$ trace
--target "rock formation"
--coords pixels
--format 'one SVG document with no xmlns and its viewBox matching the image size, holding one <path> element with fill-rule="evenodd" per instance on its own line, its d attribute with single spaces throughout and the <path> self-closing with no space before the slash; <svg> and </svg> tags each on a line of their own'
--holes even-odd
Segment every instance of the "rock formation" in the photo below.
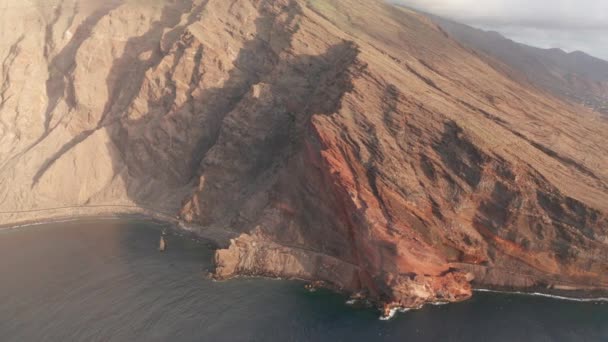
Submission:
<svg viewBox="0 0 608 342">
<path fill-rule="evenodd" d="M 56 0 L 52 1 L 4 1 L 1 15 L 0 162 L 0 214 L 4 223 L 75 213 L 128 212 L 139 209 L 167 212 L 198 226 L 198 231 L 222 230 L 233 236 L 216 254 L 216 278 L 223 279 L 239 275 L 261 275 L 321 281 L 330 287 L 364 295 L 390 306 L 416 307 L 427 302 L 464 300 L 471 295 L 471 282 L 487 287 L 581 289 L 608 289 L 608 148 L 605 143 L 608 124 L 588 109 L 554 97 L 513 78 L 472 51 L 461 46 L 424 16 L 374 0 L 222 0 L 128 1 Z"/>
</svg>

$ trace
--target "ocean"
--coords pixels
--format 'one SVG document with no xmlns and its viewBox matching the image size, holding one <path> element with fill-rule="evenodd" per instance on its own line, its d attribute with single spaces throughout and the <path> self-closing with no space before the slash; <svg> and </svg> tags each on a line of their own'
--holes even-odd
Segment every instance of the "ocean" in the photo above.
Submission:
<svg viewBox="0 0 608 342">
<path fill-rule="evenodd" d="M 213 281 L 206 276 L 212 265 L 213 250 L 205 243 L 171 233 L 167 238 L 167 250 L 163 253 L 157 251 L 161 225 L 140 221 L 81 221 L 50 224 L 0 231 L 0 341 L 324 341 L 608 341 L 608 302 L 577 302 L 512 294 L 478 293 L 470 300 L 462 303 L 438 306 L 429 305 L 419 310 L 399 314 L 389 321 L 381 321 L 377 310 L 363 305 L 347 305 L 345 296 L 324 290 L 308 292 L 302 282 L 246 278 L 222 282 Z"/>
</svg>

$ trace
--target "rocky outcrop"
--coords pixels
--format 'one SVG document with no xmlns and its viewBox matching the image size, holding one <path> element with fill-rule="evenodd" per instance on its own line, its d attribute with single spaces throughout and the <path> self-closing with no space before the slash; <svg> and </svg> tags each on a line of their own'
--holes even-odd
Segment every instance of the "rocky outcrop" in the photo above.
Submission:
<svg viewBox="0 0 608 342">
<path fill-rule="evenodd" d="M 45 25 L 38 36 L 6 31 L 0 56 L 4 56 L 1 121 L 0 182 L 0 206 L 5 222 L 14 222 L 49 208 L 118 206 L 172 212 L 203 231 L 224 231 L 233 238 L 217 251 L 215 276 L 220 280 L 246 274 L 320 281 L 329 287 L 368 297 L 391 307 L 416 307 L 428 302 L 450 302 L 468 299 L 473 285 L 516 288 L 608 288 L 608 156 L 604 142 L 608 124 L 585 109 L 554 98 L 512 78 L 457 43 L 422 15 L 373 0 L 245 0 L 171 1 L 150 3 L 67 1 L 22 11 Z"/>
</svg>

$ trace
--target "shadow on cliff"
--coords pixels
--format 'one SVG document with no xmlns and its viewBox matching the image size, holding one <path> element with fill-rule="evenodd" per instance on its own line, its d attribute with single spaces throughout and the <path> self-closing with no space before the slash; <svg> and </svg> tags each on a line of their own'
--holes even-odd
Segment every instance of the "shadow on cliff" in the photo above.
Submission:
<svg viewBox="0 0 608 342">
<path fill-rule="evenodd" d="M 301 149 L 307 136 L 311 117 L 316 114 L 331 114 L 337 112 L 340 106 L 342 96 L 352 89 L 348 70 L 354 62 L 358 52 L 353 43 L 344 42 L 328 48 L 326 52 L 320 55 L 301 55 L 292 57 L 281 63 L 251 91 L 247 93 L 241 103 L 227 116 L 219 136 L 217 145 L 202 162 L 203 190 L 197 194 L 200 212 L 199 217 L 202 223 L 207 224 L 214 222 L 229 222 L 230 210 L 218 210 L 218 206 L 225 207 L 224 201 L 237 208 L 246 207 L 235 219 L 244 223 L 252 220 L 255 213 L 263 210 L 255 202 L 264 203 L 268 201 L 273 184 L 281 171 Z M 261 197 L 246 204 L 249 198 L 257 194 Z"/>
<path fill-rule="evenodd" d="M 264 75 L 269 74 L 278 61 L 278 55 L 270 49 L 268 41 L 260 37 L 269 33 L 261 32 L 253 39 L 246 43 L 234 62 L 234 67 L 221 87 L 200 88 L 200 83 L 205 71 L 201 65 L 206 57 L 204 42 L 200 43 L 189 33 L 180 35 L 174 46 L 164 57 L 173 58 L 173 64 L 167 74 L 160 76 L 166 84 L 166 89 L 162 89 L 163 93 L 159 98 L 146 98 L 148 111 L 139 118 L 126 118 L 121 122 L 117 138 L 121 145 L 129 148 L 122 151 L 129 169 L 129 173 L 136 178 L 149 175 L 158 180 L 174 186 L 183 186 L 191 183 L 200 172 L 199 167 L 201 161 L 209 149 L 215 145 L 219 137 L 223 120 L 240 102 L 253 85 L 257 83 Z M 193 69 L 188 80 L 175 79 L 174 74 L 176 67 L 186 63 L 184 56 L 188 49 L 195 49 Z M 188 89 L 182 94 L 178 94 L 176 83 L 187 81 Z M 273 18 L 269 15 L 257 19 L 261 26 L 266 26 Z M 182 106 L 176 107 L 176 99 L 179 95 L 184 95 L 188 98 Z M 213 65 L 223 70 L 224 65 Z M 279 49 L 285 49 L 288 45 L 282 45 Z M 144 80 L 153 83 L 156 79 Z M 171 136 L 171 131 L 175 131 L 176 136 Z"/>
<path fill-rule="evenodd" d="M 122 56 L 114 61 L 106 80 L 109 97 L 102 110 L 89 119 L 92 128 L 79 133 L 45 161 L 33 179 L 32 188 L 60 158 L 97 131 L 105 129 L 113 141 L 107 145 L 113 160 L 114 174 L 126 184 L 128 197 L 139 206 L 165 211 L 174 210 L 193 188 L 197 189 L 191 202 L 197 206 L 192 219 L 205 225 L 217 223 L 235 223 L 246 225 L 269 200 L 276 175 L 303 146 L 313 114 L 330 114 L 338 112 L 343 95 L 352 90 L 351 73 L 357 71 L 358 48 L 352 42 L 341 42 L 326 48 L 324 53 L 317 55 L 293 55 L 291 48 L 293 36 L 298 30 L 301 9 L 297 1 L 261 2 L 258 6 L 259 15 L 255 21 L 256 35 L 245 42 L 231 66 L 217 65 L 211 52 L 186 29 L 198 19 L 208 2 L 183 1 L 166 3 L 159 20 L 153 23 L 147 32 L 126 42 Z M 113 7 L 93 15 L 76 33 L 73 41 L 59 54 L 63 72 L 50 77 L 48 85 L 50 101 L 47 116 L 52 114 L 63 95 L 70 107 L 78 107 L 77 97 L 69 74 L 73 71 L 73 59 L 93 28 Z M 209 67 L 229 68 L 227 79 L 218 87 L 205 87 L 203 76 Z M 154 98 L 147 92 L 158 80 L 162 76 L 166 84 L 160 97 Z M 184 80 L 177 69 L 193 61 L 192 73 Z M 137 101 L 145 100 L 147 111 L 138 116 L 132 115 Z M 167 56 L 173 58 L 165 75 L 155 75 L 163 66 Z M 180 25 L 181 17 L 189 12 L 185 25 Z M 187 99 L 178 106 L 177 99 L 181 96 Z M 186 90 L 178 87 L 178 82 L 187 84 Z"/>
<path fill-rule="evenodd" d="M 274 186 L 289 162 L 302 148 L 307 135 L 311 117 L 316 114 L 331 114 L 338 111 L 343 95 L 353 89 L 348 73 L 356 58 L 358 51 L 354 44 L 346 41 L 329 47 L 322 55 L 287 55 L 277 61 L 252 82 L 224 118 L 215 144 L 207 153 L 201 163 L 199 189 L 186 209 L 186 214 L 195 213 L 191 218 L 205 225 L 219 224 L 240 230 L 252 228 L 251 224 L 261 214 L 275 192 Z M 240 62 L 250 60 L 252 51 L 244 49 L 237 60 L 237 68 L 241 69 Z"/>
<path fill-rule="evenodd" d="M 297 32 L 300 8 L 296 1 L 285 1 L 286 6 L 277 9 L 274 2 L 260 3 L 259 16 L 255 21 L 256 35 L 242 46 L 222 87 L 203 88 L 201 82 L 204 72 L 206 54 L 204 42 L 200 43 L 187 31 L 181 33 L 172 48 L 160 57 L 172 56 L 173 64 L 163 80 L 167 86 L 161 98 L 148 100 L 146 113 L 135 119 L 124 117 L 110 128 L 116 146 L 120 146 L 120 154 L 116 155 L 115 170 L 129 186 L 128 190 L 130 199 L 142 206 L 158 206 L 156 184 L 169 190 L 182 189 L 189 192 L 196 188 L 191 204 L 196 202 L 197 211 L 192 219 L 204 225 L 231 222 L 244 211 L 255 209 L 248 206 L 247 199 L 258 196 L 262 203 L 266 199 L 274 176 L 296 150 L 300 149 L 312 114 L 332 114 L 338 110 L 343 95 L 352 89 L 348 73 L 359 52 L 353 43 L 343 42 L 329 47 L 322 55 L 292 55 L 290 50 L 293 35 Z M 194 65 L 185 90 L 179 90 L 175 83 L 184 81 L 173 78 L 173 72 L 182 62 L 187 63 L 187 53 L 193 54 Z M 142 76 L 133 88 L 139 90 L 144 82 L 156 81 Z M 182 106 L 176 106 L 176 98 L 186 95 L 187 99 Z M 123 109 L 135 99 L 135 95 L 124 99 Z M 127 172 L 120 173 L 125 164 Z M 136 179 L 150 180 L 136 183 Z"/>
<path fill-rule="evenodd" d="M 33 178 L 31 187 L 34 187 L 54 163 L 80 143 L 97 131 L 105 127 L 120 118 L 133 100 L 143 81 L 146 71 L 158 65 L 162 58 L 161 46 L 158 42 L 165 36 L 169 40 L 174 40 L 185 31 L 187 25 L 194 21 L 205 5 L 194 6 L 193 0 L 183 0 L 170 3 L 164 6 L 161 14 L 161 18 L 153 23 L 150 29 L 143 35 L 129 39 L 125 45 L 123 55 L 114 62 L 107 78 L 107 82 L 109 98 L 93 127 L 80 133 L 58 149 L 55 153 L 44 162 Z M 76 61 L 76 56 L 81 46 L 91 35 L 96 24 L 113 10 L 125 2 L 121 0 L 109 2 L 89 16 L 76 30 L 71 40 L 50 62 L 49 78 L 46 83 L 49 102 L 45 114 L 45 132 L 28 150 L 46 138 L 54 128 L 50 126 L 52 115 L 63 97 L 71 110 L 78 107 L 76 92 L 72 75 Z M 183 13 L 192 10 L 186 25 L 179 25 Z M 139 59 L 142 53 L 151 51 L 150 57 L 143 62 Z M 172 45 L 174 41 L 170 41 L 168 45 Z"/>
</svg>

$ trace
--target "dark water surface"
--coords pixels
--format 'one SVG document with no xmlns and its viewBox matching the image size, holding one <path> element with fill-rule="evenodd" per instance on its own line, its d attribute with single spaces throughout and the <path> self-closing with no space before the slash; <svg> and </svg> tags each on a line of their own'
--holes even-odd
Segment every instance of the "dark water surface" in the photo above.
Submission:
<svg viewBox="0 0 608 342">
<path fill-rule="evenodd" d="M 121 223 L 109 221 L 94 223 L 67 223 L 0 231 L 0 341 L 510 341 L 608 341 L 608 304 L 568 302 L 544 298 L 480 293 L 468 302 L 443 306 L 428 306 L 420 310 L 399 315 L 391 321 L 379 321 L 376 310 L 346 306 L 346 298 L 326 291 L 307 292 L 299 282 L 252 279 L 243 279 L 226 282 L 213 282 L 205 277 L 205 270 L 210 267 L 212 253 L 204 244 L 175 236 L 168 237 L 168 249 L 164 254 L 157 251 L 160 226 L 141 222 Z"/>
</svg>

